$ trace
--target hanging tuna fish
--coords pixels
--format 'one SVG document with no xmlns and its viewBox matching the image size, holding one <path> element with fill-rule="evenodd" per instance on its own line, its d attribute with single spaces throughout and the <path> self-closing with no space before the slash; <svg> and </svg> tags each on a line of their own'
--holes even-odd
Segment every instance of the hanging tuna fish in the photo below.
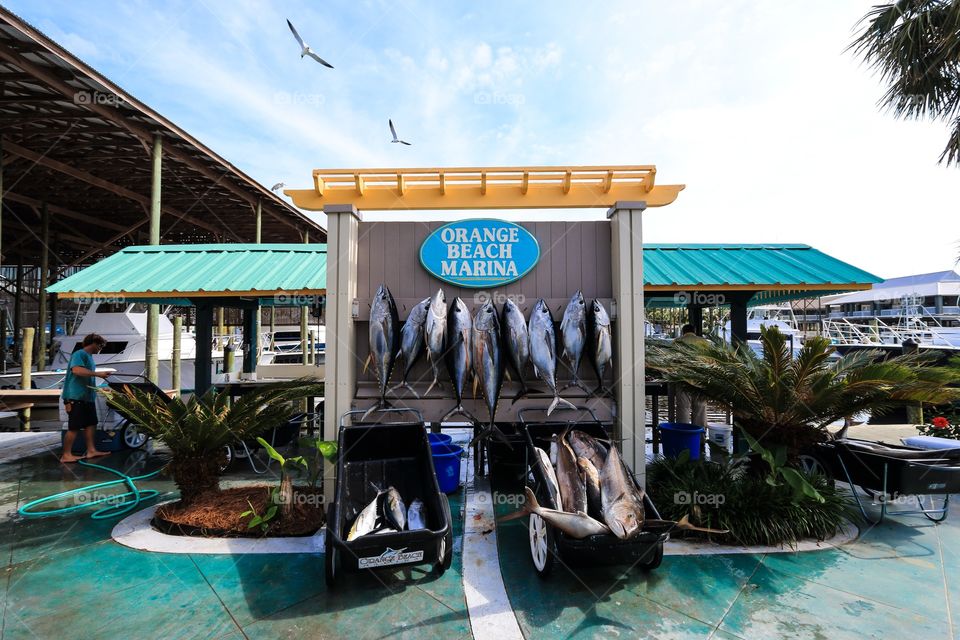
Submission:
<svg viewBox="0 0 960 640">
<path fill-rule="evenodd" d="M 396 305 L 388 288 L 381 284 L 378 288 L 371 307 L 369 330 L 369 343 L 370 353 L 364 367 L 364 373 L 367 368 L 367 363 L 372 363 L 380 391 L 380 400 L 364 413 L 361 419 L 365 419 L 374 410 L 390 407 L 386 400 L 387 386 L 395 363 L 400 341 L 400 325 Z"/>
</svg>

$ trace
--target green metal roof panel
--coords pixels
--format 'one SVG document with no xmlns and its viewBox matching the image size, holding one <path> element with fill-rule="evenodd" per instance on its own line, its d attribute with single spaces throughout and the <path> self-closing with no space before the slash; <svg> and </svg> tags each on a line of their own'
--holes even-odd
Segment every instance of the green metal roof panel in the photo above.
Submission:
<svg viewBox="0 0 960 640">
<path fill-rule="evenodd" d="M 781 286 L 824 285 L 869 284 L 881 282 L 880 278 L 806 245 L 794 244 L 770 245 L 696 244 L 646 244 L 644 248 L 644 283 L 651 286 L 743 285 L 774 285 Z"/>
<path fill-rule="evenodd" d="M 129 247 L 49 287 L 48 292 L 61 294 L 102 292 L 119 294 L 174 293 L 200 292 L 229 294 L 235 292 L 317 291 L 326 289 L 326 244 L 208 244 L 204 245 L 169 245 Z"/>
</svg>

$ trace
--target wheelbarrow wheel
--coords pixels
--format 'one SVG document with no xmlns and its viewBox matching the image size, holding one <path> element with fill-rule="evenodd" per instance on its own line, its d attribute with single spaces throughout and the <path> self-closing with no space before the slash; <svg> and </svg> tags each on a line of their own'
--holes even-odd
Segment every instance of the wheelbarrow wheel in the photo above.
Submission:
<svg viewBox="0 0 960 640">
<path fill-rule="evenodd" d="M 144 446 L 148 439 L 146 435 L 140 432 L 134 424 L 128 422 L 122 427 L 121 437 L 123 444 L 129 449 L 138 449 Z"/>
<path fill-rule="evenodd" d="M 831 477 L 825 465 L 818 457 L 808 454 L 802 454 L 798 456 L 799 467 L 802 471 L 808 474 L 820 474 L 829 477 Z"/>
<path fill-rule="evenodd" d="M 550 575 L 559 561 L 555 530 L 539 515 L 531 513 L 529 519 L 529 534 L 531 557 L 538 576 L 545 579 Z"/>
<path fill-rule="evenodd" d="M 437 575 L 441 576 L 451 567 L 453 558 L 453 523 L 448 499 L 446 495 L 441 494 L 441 499 L 444 515 L 448 524 L 448 531 L 441 540 L 439 551 L 439 560 L 435 567 Z"/>
<path fill-rule="evenodd" d="M 663 544 L 657 544 L 654 548 L 650 549 L 647 553 L 641 560 L 639 564 L 640 568 L 645 571 L 650 571 L 656 569 L 661 565 L 663 558 Z"/>
<path fill-rule="evenodd" d="M 327 509 L 327 531 L 325 535 L 325 578 L 326 586 L 330 589 L 335 587 L 339 578 L 339 553 L 336 547 L 333 543 L 333 537 L 330 531 L 331 523 L 335 522 L 333 510 L 333 504 Z"/>
</svg>

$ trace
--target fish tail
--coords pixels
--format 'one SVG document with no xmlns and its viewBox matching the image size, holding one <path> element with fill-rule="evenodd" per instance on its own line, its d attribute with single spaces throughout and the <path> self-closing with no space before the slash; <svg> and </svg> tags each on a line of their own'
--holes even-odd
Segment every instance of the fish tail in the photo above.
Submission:
<svg viewBox="0 0 960 640">
<path fill-rule="evenodd" d="M 521 398 L 526 396 L 530 393 L 530 389 L 521 379 L 520 381 L 522 386 L 519 392 L 514 396 L 512 400 L 511 405 L 515 404 Z"/>
<path fill-rule="evenodd" d="M 443 422 L 453 415 L 461 415 L 468 418 L 472 422 L 476 424 L 481 422 L 463 407 L 462 402 L 460 402 L 443 416 L 440 421 Z"/>
<path fill-rule="evenodd" d="M 513 450 L 513 446 L 504 434 L 495 423 L 490 423 L 486 428 L 472 439 L 467 447 L 471 447 L 478 442 L 482 441 L 492 436 L 496 438 L 500 442 L 506 445 L 511 450 Z"/>
<path fill-rule="evenodd" d="M 550 405 L 547 411 L 547 416 L 550 416 L 552 412 L 556 409 L 558 405 L 562 404 L 571 409 L 576 409 L 576 406 L 570 402 L 561 398 L 559 395 L 556 395 Z"/>
<path fill-rule="evenodd" d="M 393 393 L 397 389 L 402 387 L 407 389 L 413 396 L 419 399 L 420 397 L 416 392 L 412 386 L 405 380 L 400 383 L 391 387 L 388 391 L 388 393 Z"/>
</svg>

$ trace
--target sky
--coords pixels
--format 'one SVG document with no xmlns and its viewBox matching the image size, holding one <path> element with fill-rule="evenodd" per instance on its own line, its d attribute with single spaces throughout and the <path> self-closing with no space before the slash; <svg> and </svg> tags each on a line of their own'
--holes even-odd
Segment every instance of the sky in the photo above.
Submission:
<svg viewBox="0 0 960 640">
<path fill-rule="evenodd" d="M 936 164 L 948 136 L 945 123 L 896 120 L 876 106 L 884 90 L 875 74 L 845 49 L 874 0 L 639 1 L 526 3 L 393 0 L 258 2 L 251 0 L 125 1 L 7 0 L 3 4 L 263 184 L 309 189 L 314 168 L 656 164 L 658 184 L 686 184 L 675 203 L 644 213 L 644 241 L 667 243 L 805 243 L 884 278 L 953 269 L 960 254 L 960 169 Z M 302 58 L 285 21 L 289 17 L 305 40 L 336 69 Z M 389 144 L 388 117 L 412 146 Z M 527 217 L 562 219 L 570 212 L 527 212 Z M 585 211 L 573 215 L 603 217 L 603 211 Z"/>
</svg>

